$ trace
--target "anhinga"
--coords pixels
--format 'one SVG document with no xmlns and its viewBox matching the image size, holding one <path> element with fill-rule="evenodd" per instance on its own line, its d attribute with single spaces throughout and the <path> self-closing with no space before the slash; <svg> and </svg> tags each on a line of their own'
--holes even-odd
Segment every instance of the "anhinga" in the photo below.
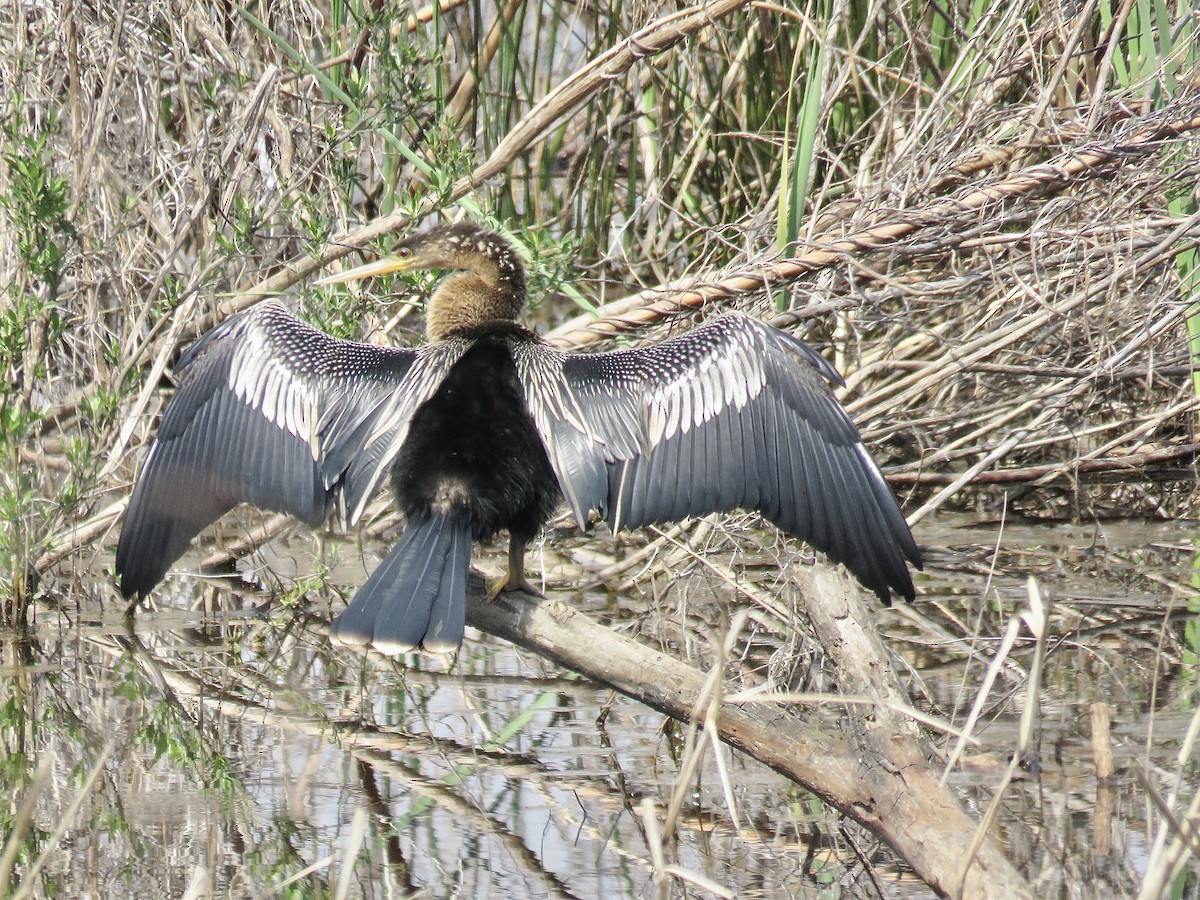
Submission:
<svg viewBox="0 0 1200 900">
<path fill-rule="evenodd" d="M 185 353 L 176 368 L 179 381 L 130 500 L 115 559 L 125 597 L 148 594 L 199 531 L 240 502 L 287 512 L 317 526 L 336 508 L 352 524 L 388 475 L 406 525 L 398 541 L 332 626 L 335 639 L 391 652 L 453 649 L 462 642 L 471 542 L 509 530 L 508 589 L 531 589 L 524 575 L 524 550 L 564 495 L 582 527 L 594 509 L 616 530 L 739 508 L 751 509 L 845 565 L 887 604 L 892 589 L 911 601 L 915 591 L 905 561 L 921 566 L 919 553 L 895 498 L 827 384 L 841 379 L 820 355 L 792 336 L 742 314 L 724 315 L 680 336 L 638 349 L 592 354 L 560 353 L 515 321 L 527 301 L 524 266 L 504 237 L 462 222 L 408 238 L 386 259 L 325 280 L 342 281 L 395 270 L 440 269 L 455 271 L 429 298 L 425 347 L 387 348 L 333 338 L 302 323 L 276 302 L 263 302 L 212 329 Z"/>
</svg>

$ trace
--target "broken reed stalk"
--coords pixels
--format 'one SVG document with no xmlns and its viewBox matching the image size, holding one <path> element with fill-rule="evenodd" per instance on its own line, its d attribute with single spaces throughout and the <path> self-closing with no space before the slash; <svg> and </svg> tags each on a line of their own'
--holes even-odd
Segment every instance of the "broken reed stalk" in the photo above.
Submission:
<svg viewBox="0 0 1200 900">
<path fill-rule="evenodd" d="M 1108 780 L 1113 776 L 1114 768 L 1111 738 L 1110 712 L 1108 705 L 1102 702 L 1093 702 L 1090 707 L 1091 739 L 1096 778 L 1101 781 Z"/>
<path fill-rule="evenodd" d="M 770 704 L 768 694 L 757 704 L 714 703 L 715 725 L 722 740 L 800 784 L 886 841 L 932 889 L 946 896 L 956 891 L 976 827 L 951 792 L 942 786 L 926 761 L 931 754 L 915 724 L 894 712 L 882 701 L 894 699 L 908 705 L 856 588 L 831 570 L 815 569 L 796 573 L 807 609 L 837 667 L 843 689 L 881 698 L 870 714 L 848 716 L 849 735 L 831 735 Z M 699 704 L 708 676 L 689 665 L 614 632 L 555 598 L 536 600 L 525 595 L 503 594 L 493 603 L 482 602 L 482 587 L 475 581 L 469 596 L 468 624 L 527 648 L 685 723 L 699 708 L 700 725 L 710 721 L 709 705 Z M 1029 887 L 1000 851 L 986 840 L 967 874 L 962 896 L 974 898 L 1031 896 Z"/>
<path fill-rule="evenodd" d="M 1200 115 L 1149 124 L 1124 139 L 1117 137 L 1063 153 L 1051 162 L 1033 165 L 986 185 L 970 189 L 960 197 L 940 198 L 920 208 L 902 211 L 897 217 L 846 236 L 812 241 L 813 248 L 795 257 L 741 269 L 715 281 L 693 280 L 641 292 L 618 301 L 616 306 L 601 309 L 599 318 L 579 316 L 554 331 L 558 345 L 580 347 L 617 334 L 643 327 L 673 315 L 746 294 L 759 293 L 839 261 L 850 255 L 860 256 L 886 249 L 922 229 L 947 224 L 1019 195 L 1062 189 L 1081 178 L 1097 176 L 1104 166 L 1136 156 L 1154 153 L 1162 147 L 1164 141 L 1200 128 Z"/>
</svg>

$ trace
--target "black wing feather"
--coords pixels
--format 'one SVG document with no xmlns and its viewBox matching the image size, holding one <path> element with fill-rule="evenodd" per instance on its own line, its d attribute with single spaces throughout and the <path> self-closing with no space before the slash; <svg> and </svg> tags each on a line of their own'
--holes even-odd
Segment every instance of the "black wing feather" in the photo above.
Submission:
<svg viewBox="0 0 1200 900">
<path fill-rule="evenodd" d="M 893 494 L 861 444 L 859 433 L 828 387 L 841 378 L 817 352 L 785 333 L 745 316 L 731 314 L 686 334 L 646 348 L 600 354 L 564 354 L 536 345 L 515 354 L 530 410 L 567 498 L 581 524 L 592 510 L 599 508 L 611 527 L 633 527 L 743 507 L 753 509 L 846 566 L 886 603 L 892 589 L 911 600 L 915 593 L 905 560 L 920 568 L 920 555 Z"/>
<path fill-rule="evenodd" d="M 463 351 L 463 342 L 445 342 L 418 350 L 385 348 L 336 339 L 305 325 L 278 303 L 266 302 L 236 316 L 209 332 L 184 354 L 176 368 L 180 386 L 168 406 L 126 511 L 116 559 L 124 596 L 148 594 L 199 531 L 240 502 L 292 514 L 315 526 L 337 508 L 353 523 L 377 489 L 404 438 L 413 411 L 435 391 L 444 373 Z"/>
</svg>

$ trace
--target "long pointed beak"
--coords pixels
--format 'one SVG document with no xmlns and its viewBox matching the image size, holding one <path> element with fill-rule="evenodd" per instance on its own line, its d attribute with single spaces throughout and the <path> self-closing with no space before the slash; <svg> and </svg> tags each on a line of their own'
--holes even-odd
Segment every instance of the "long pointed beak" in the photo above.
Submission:
<svg viewBox="0 0 1200 900">
<path fill-rule="evenodd" d="M 331 274 L 316 280 L 314 285 L 326 285 L 349 282 L 408 269 L 411 265 L 411 260 L 393 256 L 387 256 L 373 262 L 338 273 Z"/>
</svg>

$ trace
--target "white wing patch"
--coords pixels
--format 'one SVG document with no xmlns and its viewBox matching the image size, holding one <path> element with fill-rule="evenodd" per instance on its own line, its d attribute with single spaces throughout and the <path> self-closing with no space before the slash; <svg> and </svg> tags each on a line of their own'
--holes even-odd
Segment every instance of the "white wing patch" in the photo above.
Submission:
<svg viewBox="0 0 1200 900">
<path fill-rule="evenodd" d="M 297 437 L 309 445 L 315 462 L 320 458 L 321 452 L 319 437 L 314 426 L 320 417 L 320 394 L 307 380 L 297 377 L 288 357 L 295 351 L 294 345 L 287 347 L 282 360 L 278 357 L 266 331 L 260 328 L 244 328 L 240 340 L 234 343 L 235 348 L 229 369 L 228 386 L 235 397 L 258 411 L 271 423 Z"/>
<path fill-rule="evenodd" d="M 461 356 L 468 345 L 461 341 L 449 341 L 417 350 L 409 368 L 400 378 L 377 368 L 379 355 L 392 352 L 384 348 L 347 341 L 337 342 L 339 353 L 331 355 L 324 345 L 332 339 L 304 325 L 284 309 L 263 305 L 258 316 L 250 315 L 235 324 L 221 340 L 231 351 L 225 385 L 234 398 L 258 412 L 267 422 L 303 441 L 321 473 L 326 490 L 343 475 L 325 465 L 326 453 L 338 453 L 337 446 L 362 423 L 370 421 L 370 431 L 357 446 L 359 454 L 382 442 L 384 446 L 374 458 L 358 501 L 348 512 L 348 521 L 354 521 L 377 489 L 407 436 L 410 417 L 438 388 L 444 375 Z"/>
<path fill-rule="evenodd" d="M 746 353 L 743 342 L 729 342 L 721 348 L 730 351 L 725 353 L 697 353 L 673 355 L 647 383 L 653 388 L 646 395 L 646 450 L 650 449 L 678 434 L 685 434 L 731 407 L 738 411 L 761 392 L 766 383 L 765 371 L 759 356 Z"/>
</svg>

